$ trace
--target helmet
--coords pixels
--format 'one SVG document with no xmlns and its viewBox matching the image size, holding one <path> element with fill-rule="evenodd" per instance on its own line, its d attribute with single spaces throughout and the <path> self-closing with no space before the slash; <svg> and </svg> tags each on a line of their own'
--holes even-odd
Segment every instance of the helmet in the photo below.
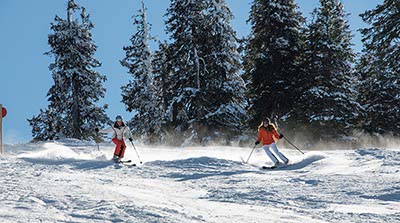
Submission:
<svg viewBox="0 0 400 223">
<path fill-rule="evenodd" d="M 123 117 L 121 115 L 117 115 L 115 119 L 117 121 L 123 121 Z"/>
</svg>

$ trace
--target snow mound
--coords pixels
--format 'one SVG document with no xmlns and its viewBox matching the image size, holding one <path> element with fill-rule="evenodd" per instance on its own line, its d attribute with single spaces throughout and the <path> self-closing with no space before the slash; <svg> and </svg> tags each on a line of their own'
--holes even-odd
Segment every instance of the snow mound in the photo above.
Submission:
<svg viewBox="0 0 400 223">
<path fill-rule="evenodd" d="M 385 166 L 386 165 L 399 165 L 400 163 L 400 151 L 394 150 L 383 149 L 375 148 L 368 148 L 364 149 L 359 149 L 355 151 L 360 157 L 356 158 L 359 159 L 367 159 L 382 160 Z"/>
<path fill-rule="evenodd" d="M 34 163 L 42 164 L 55 165 L 73 163 L 78 161 L 89 160 L 106 160 L 106 156 L 102 152 L 93 150 L 82 144 L 81 146 L 77 146 L 77 144 L 66 144 L 59 142 L 49 142 L 39 145 L 39 151 L 31 151 L 23 153 L 17 156 L 17 158 L 25 160 Z"/>
</svg>

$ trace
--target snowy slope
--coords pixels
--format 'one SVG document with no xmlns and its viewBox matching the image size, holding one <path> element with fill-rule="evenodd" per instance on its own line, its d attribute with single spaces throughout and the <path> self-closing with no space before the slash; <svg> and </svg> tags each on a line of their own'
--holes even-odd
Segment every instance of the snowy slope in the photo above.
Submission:
<svg viewBox="0 0 400 223">
<path fill-rule="evenodd" d="M 100 152 L 95 144 L 71 140 L 57 142 L 10 145 L 5 146 L 6 155 L 0 156 L 0 222 L 219 222 L 400 222 L 400 152 L 399 148 L 387 149 L 325 150 L 309 152 L 303 155 L 289 147 L 281 149 L 294 164 L 280 170 L 259 170 L 259 165 L 270 164 L 262 149 L 257 149 L 250 159 L 250 164 L 245 165 L 241 160 L 247 159 L 252 148 L 222 147 L 170 148 L 164 147 L 152 148 L 135 145 L 144 164 L 137 167 L 131 167 L 109 162 L 113 149 L 113 144 L 100 144 Z M 129 143 L 126 158 L 137 162 L 137 156 Z"/>
</svg>

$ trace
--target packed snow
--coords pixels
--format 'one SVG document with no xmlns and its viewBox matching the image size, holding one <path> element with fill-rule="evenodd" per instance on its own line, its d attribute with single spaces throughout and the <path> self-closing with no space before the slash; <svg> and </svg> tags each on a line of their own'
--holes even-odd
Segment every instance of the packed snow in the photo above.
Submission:
<svg viewBox="0 0 400 223">
<path fill-rule="evenodd" d="M 217 146 L 209 147 L 152 147 L 135 144 L 138 154 L 143 163 L 141 165 L 131 143 L 127 143 L 126 159 L 131 159 L 138 167 L 110 162 L 114 147 L 112 143 L 97 144 L 68 139 L 59 141 L 40 143 L 4 145 L 5 154 L 0 156 L 1 173 L 0 194 L 0 222 L 174 222 L 242 222 L 400 222 L 400 148 L 368 148 L 349 150 L 329 150 L 322 148 L 318 151 L 305 151 L 304 155 L 282 142 L 278 144 L 281 151 L 290 159 L 291 165 L 273 170 L 260 170 L 261 165 L 272 165 L 261 148 L 257 148 L 246 165 L 242 160 L 247 160 L 252 148 L 228 147 Z"/>
</svg>

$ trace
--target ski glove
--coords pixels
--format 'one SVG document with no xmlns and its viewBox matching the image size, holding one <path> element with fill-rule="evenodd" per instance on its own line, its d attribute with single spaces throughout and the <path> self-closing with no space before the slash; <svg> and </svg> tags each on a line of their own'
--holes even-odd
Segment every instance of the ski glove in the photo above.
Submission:
<svg viewBox="0 0 400 223">
<path fill-rule="evenodd" d="M 134 140 L 132 138 L 128 138 L 130 139 L 128 140 L 132 142 Z"/>
<path fill-rule="evenodd" d="M 284 138 L 284 135 L 282 134 L 280 134 L 279 138 L 280 136 L 280 139 Z"/>
<path fill-rule="evenodd" d="M 261 142 L 257 141 L 256 140 L 255 145 L 257 145 Z"/>
<path fill-rule="evenodd" d="M 95 132 L 99 132 L 99 128 L 95 128 L 95 130 L 94 128 Z"/>
</svg>

